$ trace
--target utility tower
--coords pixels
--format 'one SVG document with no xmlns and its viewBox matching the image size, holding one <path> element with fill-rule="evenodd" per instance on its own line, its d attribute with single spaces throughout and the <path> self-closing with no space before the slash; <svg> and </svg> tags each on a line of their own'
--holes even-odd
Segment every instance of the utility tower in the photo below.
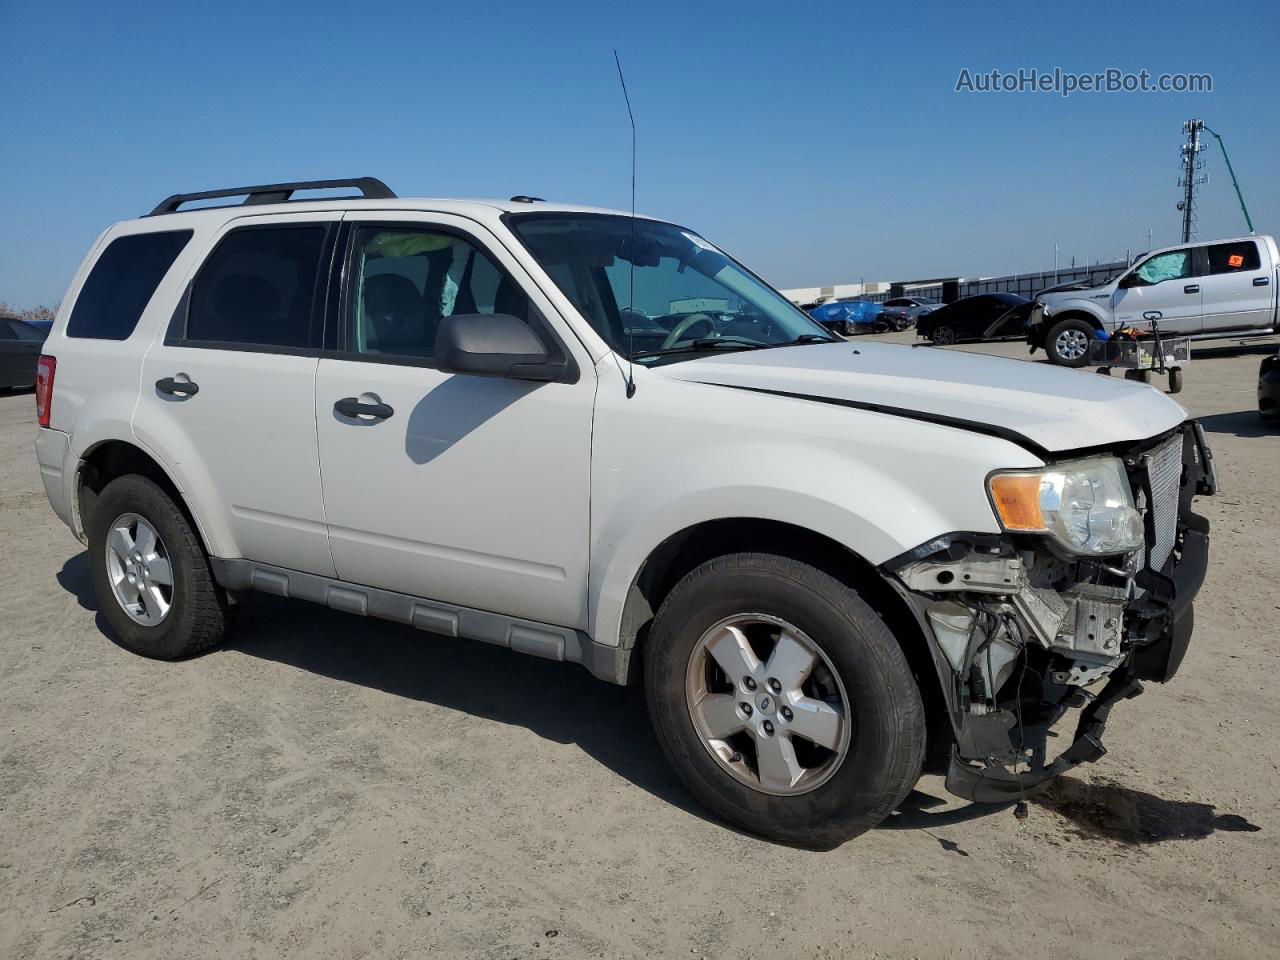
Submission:
<svg viewBox="0 0 1280 960">
<path fill-rule="evenodd" d="M 1196 119 L 1185 121 L 1182 129 L 1188 138 L 1180 148 L 1182 172 L 1177 184 L 1183 189 L 1183 199 L 1176 205 L 1182 214 L 1182 242 L 1188 242 L 1194 237 L 1197 222 L 1195 193 L 1197 187 L 1207 182 L 1209 176 L 1201 173 L 1203 163 L 1198 156 L 1204 146 L 1200 138 L 1200 133 L 1204 126 L 1203 121 Z"/>
</svg>

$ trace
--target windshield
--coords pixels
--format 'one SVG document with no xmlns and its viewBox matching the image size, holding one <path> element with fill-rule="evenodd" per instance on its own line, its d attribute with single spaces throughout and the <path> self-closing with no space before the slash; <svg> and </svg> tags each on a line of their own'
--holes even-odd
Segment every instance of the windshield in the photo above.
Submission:
<svg viewBox="0 0 1280 960">
<path fill-rule="evenodd" d="M 824 328 L 736 262 L 698 235 L 671 224 L 615 214 L 509 214 L 508 224 L 565 295 L 612 348 L 640 363 L 668 362 L 716 349 L 749 349 L 834 339 Z"/>
</svg>

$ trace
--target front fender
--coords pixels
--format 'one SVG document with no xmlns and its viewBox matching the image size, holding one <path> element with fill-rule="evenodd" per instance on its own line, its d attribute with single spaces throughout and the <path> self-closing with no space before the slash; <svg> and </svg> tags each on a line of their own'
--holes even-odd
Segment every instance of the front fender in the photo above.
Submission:
<svg viewBox="0 0 1280 960">
<path fill-rule="evenodd" d="M 1071 314 L 1081 314 L 1086 315 L 1092 319 L 1102 328 L 1109 328 L 1110 324 L 1111 312 L 1109 308 L 1109 300 L 1101 301 L 1076 297 L 1072 297 L 1053 303 L 1046 303 L 1045 308 L 1046 319 L 1051 324 L 1062 315 Z"/>
<path fill-rule="evenodd" d="M 999 528 L 985 493 L 986 476 L 994 467 L 1032 467 L 1042 464 L 1033 454 L 1007 440 L 882 413 L 738 391 L 648 376 L 630 400 L 610 383 L 600 385 L 593 441 L 589 632 L 598 643 L 618 646 L 624 605 L 632 583 L 649 556 L 669 538 L 703 522 L 735 518 L 771 520 L 823 534 L 875 566 L 943 533 L 964 530 L 996 533 Z"/>
</svg>

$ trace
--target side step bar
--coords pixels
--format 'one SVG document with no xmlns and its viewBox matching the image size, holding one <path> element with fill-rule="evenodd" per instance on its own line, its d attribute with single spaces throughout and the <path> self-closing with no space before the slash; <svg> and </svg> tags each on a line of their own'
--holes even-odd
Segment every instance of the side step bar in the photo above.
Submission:
<svg viewBox="0 0 1280 960">
<path fill-rule="evenodd" d="M 213 574 L 220 585 L 230 591 L 250 590 L 318 603 L 343 612 L 389 620 L 439 634 L 482 641 L 543 658 L 581 664 L 599 679 L 618 684 L 626 684 L 630 651 L 595 643 L 584 632 L 458 606 L 241 559 L 225 560 L 210 557 Z"/>
</svg>

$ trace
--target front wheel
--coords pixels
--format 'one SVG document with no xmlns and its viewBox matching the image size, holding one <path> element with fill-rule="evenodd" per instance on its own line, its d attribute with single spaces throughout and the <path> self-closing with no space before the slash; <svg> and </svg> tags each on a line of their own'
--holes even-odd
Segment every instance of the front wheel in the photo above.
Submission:
<svg viewBox="0 0 1280 960">
<path fill-rule="evenodd" d="M 185 514 L 161 487 L 141 475 L 128 475 L 111 481 L 101 492 L 89 522 L 88 543 L 91 576 L 103 615 L 123 646 L 140 655 L 169 660 L 187 657 L 211 648 L 223 638 L 229 626 L 233 612 L 222 589 L 214 581 L 204 549 Z"/>
<path fill-rule="evenodd" d="M 944 325 L 939 325 L 933 329 L 930 335 L 932 342 L 936 345 L 942 346 L 955 344 L 957 340 L 957 336 L 955 331 L 952 327 Z"/>
<path fill-rule="evenodd" d="M 725 819 L 765 838 L 803 846 L 830 848 L 877 825 L 894 810 L 919 778 L 925 746 L 925 719 L 920 693 L 901 647 L 875 612 L 847 585 L 803 562 L 767 554 L 735 554 L 708 561 L 686 576 L 666 598 L 654 621 L 645 662 L 646 693 L 657 736 L 680 778 L 703 803 Z"/>
<path fill-rule="evenodd" d="M 1069 367 L 1080 367 L 1088 364 L 1089 344 L 1095 330 L 1088 322 L 1078 319 L 1065 319 L 1052 326 L 1045 339 L 1045 349 L 1051 361 L 1056 364 Z"/>
</svg>

